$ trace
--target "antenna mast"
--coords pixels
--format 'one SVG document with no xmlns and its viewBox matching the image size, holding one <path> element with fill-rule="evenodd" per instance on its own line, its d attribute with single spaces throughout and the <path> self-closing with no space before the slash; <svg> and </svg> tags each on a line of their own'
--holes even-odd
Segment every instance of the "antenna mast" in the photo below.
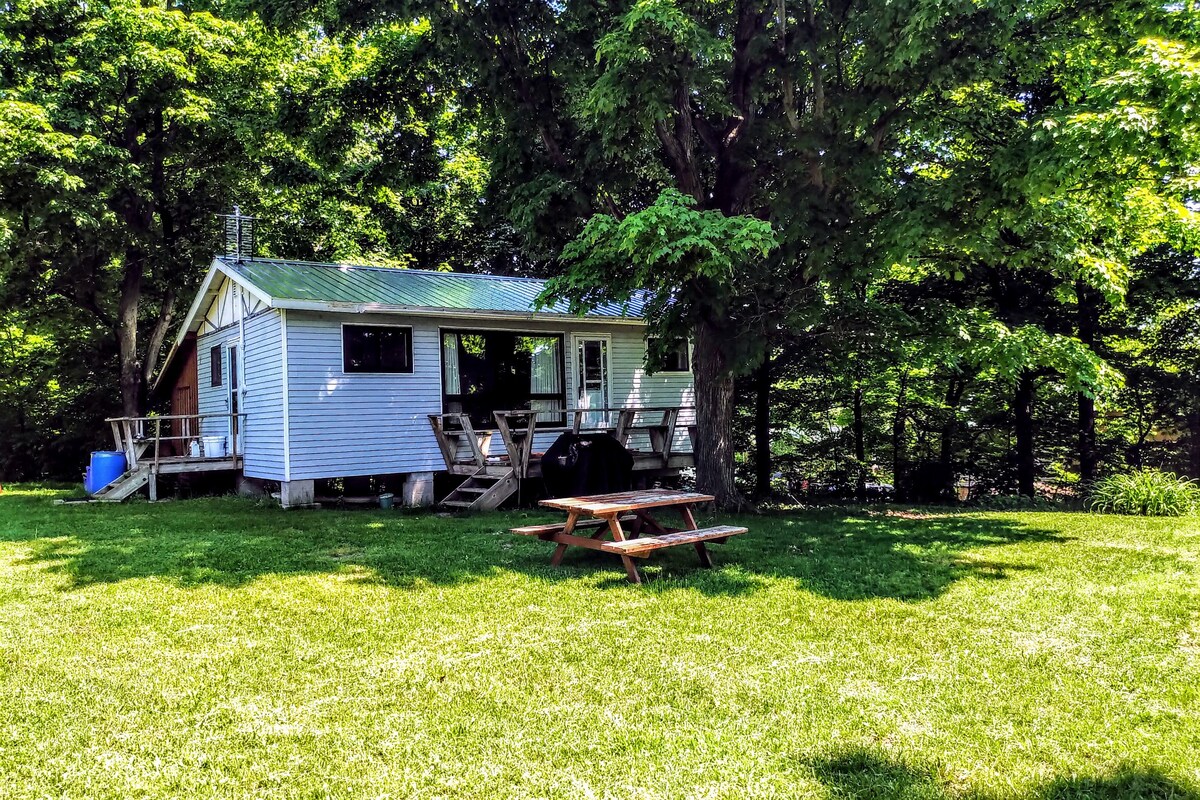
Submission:
<svg viewBox="0 0 1200 800">
<path fill-rule="evenodd" d="M 224 222 L 225 256 L 240 263 L 245 259 L 254 257 L 255 227 L 256 218 L 241 215 L 239 207 L 235 205 L 232 214 L 218 215 Z"/>
</svg>

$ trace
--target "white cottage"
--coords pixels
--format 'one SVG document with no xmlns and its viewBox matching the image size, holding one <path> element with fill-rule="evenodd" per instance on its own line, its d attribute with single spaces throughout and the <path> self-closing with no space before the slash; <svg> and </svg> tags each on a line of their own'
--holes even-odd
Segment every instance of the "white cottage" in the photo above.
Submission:
<svg viewBox="0 0 1200 800">
<path fill-rule="evenodd" d="M 214 261 L 188 314 L 157 384 L 160 391 L 170 387 L 172 414 L 156 418 L 113 420 L 114 435 L 131 464 L 123 484 L 108 490 L 111 498 L 148 484 L 154 496 L 156 474 L 234 468 L 248 478 L 279 483 L 283 506 L 311 504 L 317 479 L 405 474 L 405 500 L 415 504 L 431 502 L 434 472 L 447 471 L 467 478 L 443 503 L 460 508 L 493 508 L 517 490 L 522 479 L 540 475 L 539 453 L 563 431 L 607 430 L 634 452 L 637 472 L 668 475 L 692 464 L 693 385 L 687 341 L 681 341 L 659 371 L 647 370 L 645 330 L 640 303 L 600 308 L 580 318 L 561 305 L 535 310 L 544 282 L 534 279 L 222 256 Z"/>
</svg>

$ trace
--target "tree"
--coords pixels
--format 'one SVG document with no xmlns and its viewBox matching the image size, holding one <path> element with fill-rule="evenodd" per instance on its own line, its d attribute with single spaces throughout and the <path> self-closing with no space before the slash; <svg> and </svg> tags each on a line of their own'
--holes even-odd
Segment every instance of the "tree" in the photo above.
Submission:
<svg viewBox="0 0 1200 800">
<path fill-rule="evenodd" d="M 645 298 L 643 311 L 659 352 L 650 352 L 651 359 L 661 359 L 672 341 L 694 332 L 693 363 L 698 414 L 697 431 L 701 446 L 696 449 L 697 475 L 718 476 L 704 487 L 718 492 L 734 485 L 732 429 L 735 367 L 727 361 L 729 346 L 719 335 L 739 310 L 726 306 L 728 295 L 720 286 L 738 282 L 776 246 L 770 224 L 754 218 L 697 210 L 695 200 L 674 190 L 665 190 L 653 205 L 619 219 L 605 214 L 593 216 L 577 239 L 565 248 L 562 257 L 570 269 L 549 282 L 546 298 L 568 298 L 576 312 L 608 303 L 623 303 L 640 294 Z M 725 506 L 736 501 L 732 493 L 714 495 Z"/>
<path fill-rule="evenodd" d="M 594 212 L 617 218 L 649 208 L 668 186 L 694 201 L 698 210 L 770 221 L 778 233 L 780 252 L 732 282 L 727 279 L 679 288 L 683 296 L 716 293 L 721 308 L 747 310 L 737 316 L 696 318 L 695 338 L 717 346 L 697 348 L 698 417 L 707 421 L 698 447 L 733 457 L 721 442 L 729 438 L 732 381 L 721 379 L 713 392 L 701 385 L 724 370 L 746 373 L 765 358 L 763 315 L 805 316 L 787 296 L 826 274 L 853 281 L 857 273 L 886 266 L 885 237 L 872 230 L 889 219 L 880 202 L 895 194 L 892 147 L 924 100 L 973 79 L 973 72 L 993 69 L 988 55 L 1015 33 L 1017 20 L 1002 3 L 956 8 L 925 0 L 882 6 L 778 2 L 650 0 L 612 4 L 507 3 L 486 1 L 460 4 L 405 2 L 339 7 L 341 22 L 362 27 L 387 18 L 427 17 L 437 56 L 459 71 L 463 96 L 489 117 L 493 193 L 501 197 L 533 260 L 552 260 Z M 727 501 L 735 496 L 729 462 L 712 471 L 707 464 L 697 472 L 700 486 Z M 284 19 L 293 7 L 270 3 L 272 16 Z"/>
<path fill-rule="evenodd" d="M 263 219 L 260 240 L 265 253 L 286 257 L 435 269 L 481 270 L 512 253 L 508 241 L 482 222 L 488 167 L 478 152 L 480 132 L 475 122 L 457 107 L 453 87 L 445 87 L 425 52 L 428 24 L 392 22 L 352 35 L 297 33 L 290 37 L 295 49 L 279 66 L 279 83 L 261 135 L 254 140 L 256 184 L 249 193 L 248 207 Z"/>
<path fill-rule="evenodd" d="M 269 42 L 254 24 L 235 22 L 165 4 L 118 0 L 84 4 L 55 0 L 45 3 L 15 5 L 0 19 L 0 119 L 15 145 L 0 152 L 0 170 L 7 188 L 0 203 L 4 237 L 3 282 L 9 301 L 29 306 L 47 301 L 69 319 L 89 315 L 110 330 L 118 345 L 121 406 L 127 416 L 143 413 L 146 389 L 175 316 L 178 294 L 195 285 L 217 239 L 215 214 L 230 204 L 252 172 L 246 160 L 247 125 L 256 112 Z"/>
</svg>

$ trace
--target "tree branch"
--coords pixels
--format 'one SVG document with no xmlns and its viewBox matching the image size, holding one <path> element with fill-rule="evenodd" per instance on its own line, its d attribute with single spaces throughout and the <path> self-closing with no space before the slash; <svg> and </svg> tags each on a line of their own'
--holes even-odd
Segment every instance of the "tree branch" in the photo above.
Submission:
<svg viewBox="0 0 1200 800">
<path fill-rule="evenodd" d="M 143 380 L 148 384 L 151 380 L 157 367 L 160 354 L 166 336 L 173 324 L 177 294 L 174 289 L 170 289 L 163 297 L 160 306 L 158 317 L 147 343 L 147 348 L 143 363 Z"/>
</svg>

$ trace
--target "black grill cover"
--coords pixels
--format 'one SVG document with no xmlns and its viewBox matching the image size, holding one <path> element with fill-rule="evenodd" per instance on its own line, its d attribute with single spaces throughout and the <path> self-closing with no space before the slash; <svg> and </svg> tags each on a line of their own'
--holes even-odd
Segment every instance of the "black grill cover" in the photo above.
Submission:
<svg viewBox="0 0 1200 800">
<path fill-rule="evenodd" d="M 542 460 L 542 475 L 549 497 L 562 497 L 628 491 L 632 488 L 633 457 L 616 439 L 607 434 L 577 434 L 568 432 L 561 435 L 544 454 Z"/>
</svg>

